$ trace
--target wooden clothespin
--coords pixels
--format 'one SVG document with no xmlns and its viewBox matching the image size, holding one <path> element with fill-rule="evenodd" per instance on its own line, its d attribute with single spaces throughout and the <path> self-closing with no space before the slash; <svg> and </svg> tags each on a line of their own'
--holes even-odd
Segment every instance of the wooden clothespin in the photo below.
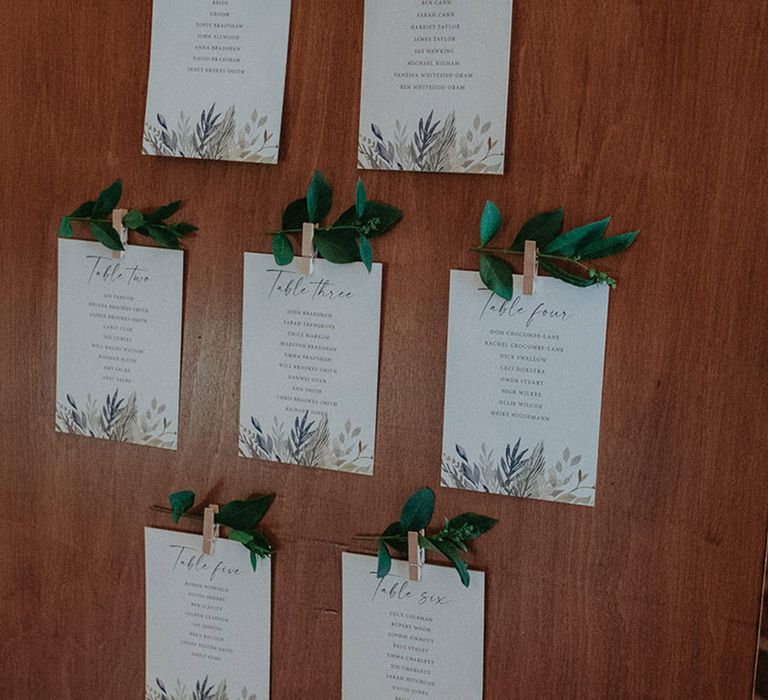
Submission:
<svg viewBox="0 0 768 700">
<path fill-rule="evenodd" d="M 128 240 L 128 232 L 123 224 L 123 220 L 126 214 L 128 213 L 126 209 L 114 209 L 112 212 L 112 227 L 118 232 L 122 244 L 125 248 Z M 123 258 L 126 252 L 124 251 L 113 251 L 112 257 L 115 259 Z"/>
<path fill-rule="evenodd" d="M 219 511 L 218 505 L 211 505 L 206 507 L 204 511 L 203 530 L 203 542 L 202 553 L 206 555 L 211 555 L 214 551 L 215 542 L 218 535 L 219 526 L 215 522 L 215 516 Z"/>
<path fill-rule="evenodd" d="M 523 285 L 523 295 L 534 295 L 535 281 L 538 272 L 538 254 L 536 242 L 531 240 L 525 240 L 523 275 L 524 273 Z"/>
<path fill-rule="evenodd" d="M 418 531 L 408 531 L 408 551 L 409 573 L 409 580 L 415 582 L 421 581 L 423 568 L 425 561 L 425 549 L 419 543 L 419 537 L 424 535 L 424 530 Z"/>
<path fill-rule="evenodd" d="M 313 273 L 314 259 L 314 240 L 315 224 L 311 223 L 304 223 L 302 228 L 301 251 L 301 257 L 299 261 L 301 272 L 308 276 Z"/>
</svg>

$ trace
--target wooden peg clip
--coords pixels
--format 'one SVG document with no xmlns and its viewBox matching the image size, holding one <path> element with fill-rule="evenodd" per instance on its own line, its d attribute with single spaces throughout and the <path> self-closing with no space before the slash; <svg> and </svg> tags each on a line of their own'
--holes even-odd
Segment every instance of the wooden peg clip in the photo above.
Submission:
<svg viewBox="0 0 768 700">
<path fill-rule="evenodd" d="M 526 240 L 525 242 L 523 272 L 524 276 L 523 283 L 523 294 L 529 296 L 534 294 L 535 285 L 535 281 L 538 274 L 538 254 L 536 241 Z"/>
<path fill-rule="evenodd" d="M 313 273 L 314 261 L 314 240 L 315 224 L 311 223 L 304 223 L 302 228 L 301 251 L 301 257 L 299 261 L 301 272 L 305 275 L 309 276 Z"/>
<path fill-rule="evenodd" d="M 128 211 L 125 209 L 114 209 L 112 212 L 112 225 L 115 230 L 119 234 L 121 243 L 124 247 L 127 245 L 128 237 L 128 232 L 123 224 L 123 220 Z M 112 257 L 115 259 L 119 259 L 124 257 L 126 251 L 113 251 Z"/>
<path fill-rule="evenodd" d="M 424 536 L 424 530 L 418 531 L 408 531 L 408 551 L 409 573 L 409 580 L 415 582 L 420 582 L 422 577 L 422 573 L 425 562 L 425 549 L 419 543 L 419 536 Z"/>
<path fill-rule="evenodd" d="M 206 507 L 204 511 L 203 530 L 203 542 L 202 553 L 205 555 L 211 555 L 214 551 L 215 542 L 218 536 L 219 527 L 215 522 L 215 516 L 219 511 L 219 505 L 211 505 Z"/>
</svg>

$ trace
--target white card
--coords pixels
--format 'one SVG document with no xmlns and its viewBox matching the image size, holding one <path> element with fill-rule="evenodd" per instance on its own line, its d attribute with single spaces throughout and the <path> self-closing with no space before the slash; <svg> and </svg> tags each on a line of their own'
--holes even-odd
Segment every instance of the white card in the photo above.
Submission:
<svg viewBox="0 0 768 700">
<path fill-rule="evenodd" d="M 512 12 L 512 0 L 366 0 L 358 164 L 362 169 L 404 170 L 408 171 L 503 174 L 506 130 Z"/>
<path fill-rule="evenodd" d="M 370 274 L 362 264 L 336 265 L 321 259 L 315 261 L 313 275 L 304 277 L 297 261 L 280 268 L 271 255 L 246 253 L 244 267 L 243 333 L 239 451 L 240 456 L 372 475 L 375 445 L 382 268 L 375 263 Z"/>
<path fill-rule="evenodd" d="M 236 542 L 218 538 L 213 555 L 208 556 L 201 554 L 202 536 L 145 527 L 146 581 L 146 700 L 170 700 L 186 698 L 246 700 L 268 700 L 270 691 L 271 563 L 269 559 L 259 560 L 256 572 L 252 570 L 248 549 Z"/>
<path fill-rule="evenodd" d="M 151 60 L 142 152 L 150 155 L 277 164 L 281 128 L 291 6 L 291 0 L 154 0 L 153 7 Z"/>
<path fill-rule="evenodd" d="M 58 284 L 57 395 L 56 429 L 60 432 L 176 450 L 178 429 L 183 277 L 183 251 L 128 245 L 123 259 L 114 259 L 110 251 L 97 242 L 58 239 Z"/>
<path fill-rule="evenodd" d="M 442 486 L 581 505 L 594 506 L 609 288 L 605 284 L 579 289 L 551 277 L 538 277 L 533 297 L 518 295 L 507 302 L 484 287 L 477 272 L 451 271 L 451 282 L 443 441 Z M 522 289 L 522 277 L 515 275 L 515 290 Z"/>
<path fill-rule="evenodd" d="M 377 579 L 377 557 L 342 553 L 343 585 L 343 663 L 342 700 L 480 700 L 483 696 L 484 616 L 485 577 L 483 572 L 471 571 L 470 588 L 464 588 L 454 568 L 429 565 L 424 566 L 422 581 L 417 583 L 408 581 L 408 563 L 393 559 L 391 573 L 383 579 Z"/>
</svg>

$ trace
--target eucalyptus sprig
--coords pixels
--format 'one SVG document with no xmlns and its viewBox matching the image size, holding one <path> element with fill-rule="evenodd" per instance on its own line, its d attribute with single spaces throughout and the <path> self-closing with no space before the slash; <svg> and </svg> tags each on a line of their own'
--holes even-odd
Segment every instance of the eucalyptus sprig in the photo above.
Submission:
<svg viewBox="0 0 768 700">
<path fill-rule="evenodd" d="M 111 250 L 120 251 L 124 250 L 119 234 L 112 225 L 112 211 L 118 207 L 122 194 L 122 182 L 118 179 L 100 193 L 96 199 L 87 201 L 78 206 L 71 214 L 62 217 L 58 231 L 58 236 L 64 238 L 72 238 L 74 234 L 72 223 L 77 222 L 88 226 L 93 237 Z M 151 238 L 163 247 L 179 249 L 179 239 L 198 230 L 198 228 L 186 222 L 168 223 L 167 219 L 177 213 L 181 206 L 181 201 L 177 200 L 144 214 L 136 209 L 129 209 L 123 219 L 123 225 L 128 229 Z"/>
<path fill-rule="evenodd" d="M 564 208 L 538 214 L 525 223 L 510 246 L 506 248 L 489 246 L 502 228 L 502 216 L 497 206 L 491 201 L 487 201 L 480 222 L 480 245 L 471 249 L 480 253 L 480 273 L 483 283 L 494 292 L 505 299 L 511 300 L 513 296 L 513 267 L 498 255 L 517 256 L 524 255 L 525 242 L 530 239 L 537 243 L 539 264 L 542 269 L 566 283 L 581 287 L 602 283 L 615 287 L 617 281 L 606 273 L 582 262 L 599 259 L 623 252 L 633 244 L 640 232 L 634 231 L 605 238 L 610 217 L 563 232 Z"/>
<path fill-rule="evenodd" d="M 450 519 L 445 519 L 441 529 L 431 534 L 419 534 L 419 544 L 424 548 L 444 555 L 457 571 L 463 585 L 468 588 L 470 581 L 470 575 L 467 565 L 461 557 L 461 553 L 468 551 L 467 543 L 477 538 L 495 526 L 498 521 L 487 516 L 467 512 Z M 411 496 L 404 505 L 399 520 L 389 525 L 381 535 L 372 537 L 378 540 L 378 565 L 377 576 L 382 579 L 390 573 L 392 559 L 390 548 L 404 554 L 408 554 L 408 532 L 413 531 L 420 532 L 428 527 L 433 517 L 435 502 L 435 493 L 429 488 L 422 488 Z M 366 539 L 370 536 L 360 536 Z"/>
<path fill-rule="evenodd" d="M 272 232 L 272 250 L 276 263 L 281 266 L 290 264 L 294 257 L 293 245 L 288 235 L 302 233 L 304 223 L 316 224 L 314 235 L 314 248 L 320 256 L 331 262 L 344 264 L 362 261 L 370 273 L 372 268 L 373 254 L 370 239 L 382 236 L 396 225 L 403 216 L 403 212 L 392 206 L 378 201 L 368 200 L 362 180 L 358 180 L 355 196 L 355 204 L 343 212 L 332 225 L 325 227 L 319 226 L 330 213 L 333 203 L 333 191 L 321 172 L 316 169 L 310 181 L 306 197 L 291 202 L 284 211 L 281 230 Z"/>
<path fill-rule="evenodd" d="M 220 507 L 214 519 L 215 523 L 230 529 L 228 539 L 242 543 L 250 553 L 250 559 L 254 572 L 257 567 L 258 559 L 269 558 L 275 549 L 265 534 L 256 529 L 274 501 L 275 495 L 270 494 L 245 500 L 234 500 Z M 169 495 L 170 509 L 154 508 L 163 512 L 170 512 L 173 522 L 177 524 L 182 517 L 202 519 L 203 515 L 188 512 L 195 506 L 195 492 L 186 490 L 173 493 Z"/>
</svg>

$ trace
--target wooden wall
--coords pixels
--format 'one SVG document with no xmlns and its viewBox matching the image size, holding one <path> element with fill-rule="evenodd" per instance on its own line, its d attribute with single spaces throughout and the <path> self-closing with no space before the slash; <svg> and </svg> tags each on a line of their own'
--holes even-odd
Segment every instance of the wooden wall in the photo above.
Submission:
<svg viewBox="0 0 768 700">
<path fill-rule="evenodd" d="M 0 308 L 0 687 L 5 698 L 140 698 L 144 680 L 143 526 L 168 524 L 146 508 L 182 486 L 221 500 L 274 489 L 280 496 L 267 521 L 280 547 L 274 572 L 273 699 L 336 699 L 340 685 L 340 552 L 356 546 L 351 535 L 385 526 L 409 492 L 425 484 L 438 487 L 449 269 L 477 266 L 472 246 L 484 199 L 494 198 L 514 228 L 536 211 L 561 205 L 574 226 L 612 213 L 616 230 L 642 230 L 634 250 L 610 263 L 620 282 L 610 310 L 597 507 L 590 509 L 439 490 L 438 514 L 477 509 L 502 520 L 480 545 L 473 564 L 487 570 L 486 698 L 492 699 L 747 698 L 751 691 L 768 517 L 766 474 L 766 285 L 763 279 L 768 201 L 766 124 L 768 120 L 768 6 L 763 0 L 515 0 L 507 160 L 505 177 L 365 173 L 369 194 L 403 207 L 406 220 L 375 249 L 385 268 L 376 476 L 365 478 L 242 460 L 237 457 L 242 251 L 265 251 L 283 205 L 301 194 L 312 169 L 319 166 L 349 201 L 355 184 L 363 0 L 294 0 L 281 162 L 277 167 L 150 158 L 140 155 L 150 33 L 150 0 L 28 0 L 3 5 L 0 68 L 0 272 L 4 302 Z M 57 218 L 119 176 L 124 179 L 126 204 L 153 205 L 182 196 L 185 215 L 204 231 L 188 244 L 179 452 L 173 453 L 54 434 Z"/>
</svg>

